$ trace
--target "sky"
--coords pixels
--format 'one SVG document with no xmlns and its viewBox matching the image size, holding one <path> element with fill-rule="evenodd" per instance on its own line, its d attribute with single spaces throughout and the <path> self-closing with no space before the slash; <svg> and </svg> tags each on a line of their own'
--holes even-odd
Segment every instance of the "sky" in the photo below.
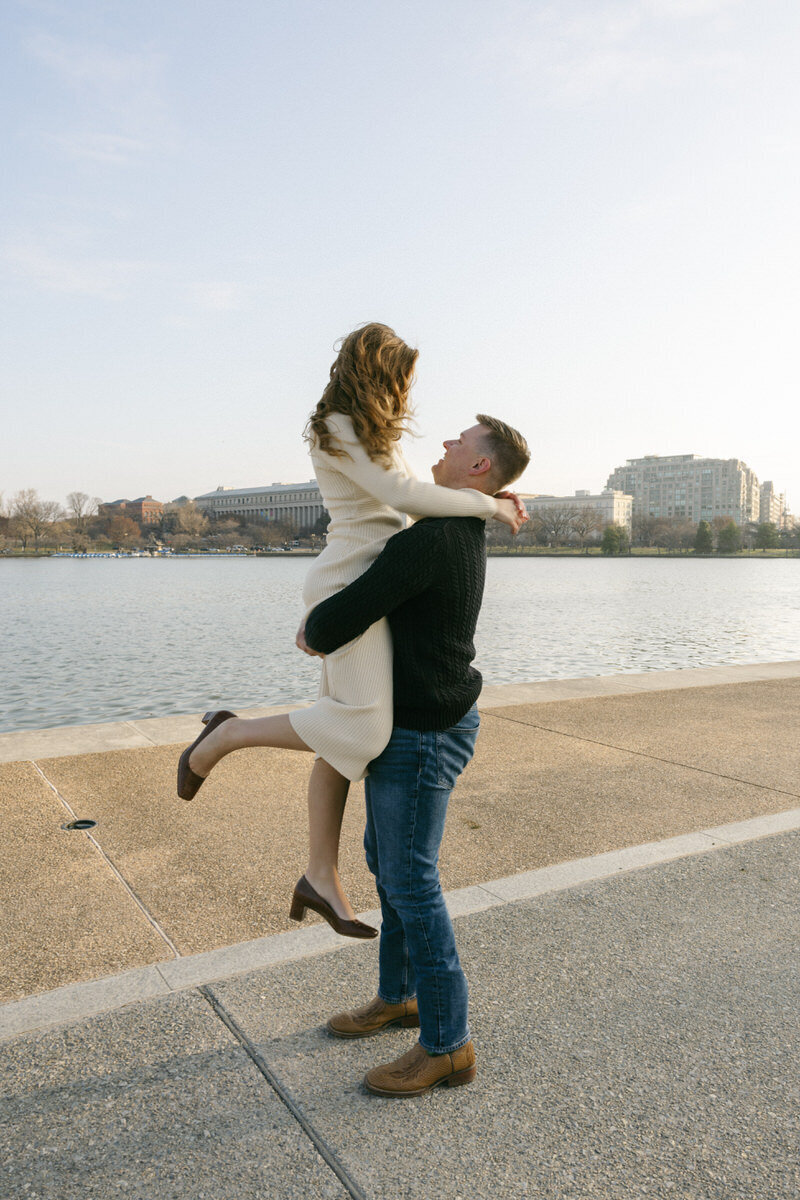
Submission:
<svg viewBox="0 0 800 1200">
<path fill-rule="evenodd" d="M 800 304 L 800 7 L 795 0 L 409 0 L 125 0 L 6 0 L 0 20 L 0 87 L 5 115 L 0 247 L 4 320 L 0 334 L 0 490 L 8 500 L 22 487 L 59 502 L 75 489 L 106 500 L 150 494 L 157 499 L 312 478 L 302 428 L 326 384 L 337 338 L 367 320 L 386 322 L 420 350 L 414 398 L 417 433 L 406 454 L 424 478 L 442 443 L 488 411 L 523 430 L 534 454 L 519 490 L 556 495 L 601 490 L 613 468 L 645 453 L 740 458 L 800 511 Z"/>
</svg>

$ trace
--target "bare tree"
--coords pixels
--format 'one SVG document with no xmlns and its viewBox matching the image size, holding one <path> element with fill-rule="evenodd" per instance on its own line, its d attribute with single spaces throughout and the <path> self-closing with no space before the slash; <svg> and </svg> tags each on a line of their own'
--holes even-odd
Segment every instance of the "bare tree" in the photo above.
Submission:
<svg viewBox="0 0 800 1200">
<path fill-rule="evenodd" d="M 35 489 L 22 489 L 13 499 L 11 504 L 12 532 L 22 542 L 22 548 L 26 550 L 29 539 L 33 539 L 34 547 L 38 549 L 39 542 L 46 531 L 62 518 L 64 512 L 56 501 L 42 501 Z"/>
<path fill-rule="evenodd" d="M 222 548 L 236 544 L 239 540 L 240 525 L 233 517 L 220 517 L 213 522 L 213 531 L 208 534 L 208 541 L 212 546 Z M 177 535 L 183 537 L 188 539 L 188 535 Z"/>
<path fill-rule="evenodd" d="M 529 521 L 523 525 L 517 537 L 524 542 L 532 546 L 537 544 L 543 545 L 546 541 L 539 513 L 537 510 L 529 510 Z M 507 526 L 502 526 L 505 528 L 510 532 Z"/>
<path fill-rule="evenodd" d="M 10 506 L 11 530 L 12 535 L 20 541 L 23 551 L 27 549 L 28 541 L 34 536 L 34 525 L 40 501 L 36 489 L 22 489 L 12 498 Z"/>
<path fill-rule="evenodd" d="M 41 534 L 53 529 L 64 521 L 66 515 L 63 508 L 59 502 L 55 501 L 43 501 L 41 505 L 40 516 L 41 514 Z"/>
<path fill-rule="evenodd" d="M 38 492 L 34 489 L 22 489 L 10 500 L 11 516 L 19 517 L 26 516 L 39 502 Z"/>
<path fill-rule="evenodd" d="M 183 534 L 187 534 L 196 537 L 206 532 L 209 524 L 208 519 L 204 512 L 198 509 L 194 501 L 189 501 L 178 510 L 175 521 L 176 531 Z"/>
<path fill-rule="evenodd" d="M 564 544 L 573 527 L 573 522 L 576 509 L 572 506 L 556 505 L 531 509 L 531 518 L 537 520 L 540 532 L 549 546 Z"/>
<path fill-rule="evenodd" d="M 76 532 L 83 533 L 85 529 L 88 519 L 96 514 L 98 510 L 98 498 L 92 498 L 86 493 L 76 491 L 68 494 L 67 498 L 67 510 L 69 517 L 73 520 Z"/>
<path fill-rule="evenodd" d="M 0 493 L 0 549 L 5 549 L 8 541 L 12 534 L 11 525 L 11 521 L 4 503 L 3 493 Z"/>
<path fill-rule="evenodd" d="M 488 547 L 510 547 L 513 539 L 511 528 L 500 521 L 486 521 L 486 542 Z"/>
<path fill-rule="evenodd" d="M 243 532 L 245 536 L 242 543 L 247 544 L 247 540 L 254 545 L 267 547 L 281 545 L 295 536 L 310 536 L 313 531 L 309 529 L 303 530 L 288 529 L 285 525 L 272 521 L 254 521 L 245 526 Z"/>
<path fill-rule="evenodd" d="M 758 530 L 758 522 L 748 521 L 743 523 L 741 527 L 743 547 L 751 551 L 754 545 Z"/>
<path fill-rule="evenodd" d="M 52 531 L 54 525 L 63 518 L 63 509 L 57 501 L 41 501 L 31 521 L 34 546 L 38 550 L 39 543 L 48 531 Z"/>
<path fill-rule="evenodd" d="M 648 514 L 635 514 L 632 521 L 632 538 L 635 545 L 651 547 L 655 544 L 659 523 L 658 519 Z"/>
<path fill-rule="evenodd" d="M 682 518 L 660 518 L 655 525 L 653 539 L 655 545 L 671 550 L 688 549 L 692 547 L 697 528 L 692 522 Z"/>
<path fill-rule="evenodd" d="M 590 535 L 603 529 L 604 525 L 603 515 L 597 508 L 588 506 L 573 508 L 572 531 L 578 539 L 580 547 L 584 548 L 586 541 Z"/>
<path fill-rule="evenodd" d="M 119 514 L 110 519 L 108 527 L 108 539 L 115 545 L 119 547 L 133 543 L 141 537 L 141 531 L 139 525 L 131 518 Z"/>
</svg>

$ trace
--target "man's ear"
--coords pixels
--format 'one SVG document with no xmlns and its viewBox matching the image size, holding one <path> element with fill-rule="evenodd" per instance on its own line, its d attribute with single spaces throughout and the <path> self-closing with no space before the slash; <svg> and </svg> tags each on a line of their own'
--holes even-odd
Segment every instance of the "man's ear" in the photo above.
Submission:
<svg viewBox="0 0 800 1200">
<path fill-rule="evenodd" d="M 484 475 L 491 470 L 492 466 L 491 460 L 487 457 L 484 456 L 476 460 L 474 464 L 469 468 L 468 473 L 469 475 L 476 476 Z"/>
</svg>

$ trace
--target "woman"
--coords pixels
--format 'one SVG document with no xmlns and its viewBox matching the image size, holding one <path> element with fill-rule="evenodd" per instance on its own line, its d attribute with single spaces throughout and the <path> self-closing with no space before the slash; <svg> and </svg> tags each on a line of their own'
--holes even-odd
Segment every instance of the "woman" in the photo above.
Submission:
<svg viewBox="0 0 800 1200">
<path fill-rule="evenodd" d="M 524 518 L 521 503 L 509 492 L 494 498 L 469 489 L 455 490 L 416 480 L 398 445 L 410 418 L 409 399 L 418 353 L 385 325 L 370 322 L 344 338 L 323 395 L 305 429 L 316 476 L 330 520 L 326 546 L 307 574 L 303 596 L 306 612 L 362 574 L 379 554 L 389 537 L 406 525 L 401 513 L 435 517 L 450 516 L 495 517 L 517 530 Z M 340 934 L 371 938 L 377 931 L 356 919 L 337 875 L 339 838 L 349 783 L 364 778 L 368 764 L 384 750 L 392 731 L 392 643 L 385 618 L 323 661 L 319 699 L 312 706 L 275 717 L 241 719 L 227 711 L 205 715 L 205 729 L 181 757 L 178 773 L 178 795 L 191 800 L 217 761 L 232 750 L 255 745 L 312 751 L 317 755 L 309 785 L 309 862 L 293 896 L 290 916 L 300 921 L 307 907 L 319 912 Z"/>
</svg>

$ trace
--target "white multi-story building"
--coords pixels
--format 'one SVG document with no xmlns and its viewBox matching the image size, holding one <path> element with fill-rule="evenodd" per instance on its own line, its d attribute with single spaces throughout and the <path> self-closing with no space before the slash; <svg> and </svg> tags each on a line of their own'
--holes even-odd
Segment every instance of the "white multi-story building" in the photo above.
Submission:
<svg viewBox="0 0 800 1200">
<path fill-rule="evenodd" d="M 529 514 L 550 509 L 573 510 L 591 508 L 599 513 L 603 525 L 614 524 L 625 527 L 631 532 L 632 514 L 632 497 L 619 490 L 606 490 L 598 495 L 585 490 L 578 490 L 571 496 L 527 495 L 521 496 Z"/>
<path fill-rule="evenodd" d="M 609 477 L 607 487 L 622 490 L 633 498 L 633 515 L 666 518 L 682 518 L 696 523 L 702 520 L 711 522 L 718 517 L 728 517 L 740 525 L 760 519 L 760 487 L 754 472 L 738 459 L 713 459 L 694 455 L 648 456 L 627 461 L 625 466 L 616 468 Z"/>
<path fill-rule="evenodd" d="M 760 512 L 759 519 L 761 523 L 773 523 L 779 530 L 783 527 L 786 510 L 785 495 L 776 493 L 773 482 L 768 480 L 761 486 L 760 495 Z"/>
<path fill-rule="evenodd" d="M 244 516 L 285 523 L 300 529 L 313 525 L 326 511 L 317 482 L 313 480 L 305 483 L 287 484 L 276 483 L 269 486 L 234 489 L 220 486 L 214 491 L 194 498 L 197 506 L 218 516 Z"/>
</svg>

